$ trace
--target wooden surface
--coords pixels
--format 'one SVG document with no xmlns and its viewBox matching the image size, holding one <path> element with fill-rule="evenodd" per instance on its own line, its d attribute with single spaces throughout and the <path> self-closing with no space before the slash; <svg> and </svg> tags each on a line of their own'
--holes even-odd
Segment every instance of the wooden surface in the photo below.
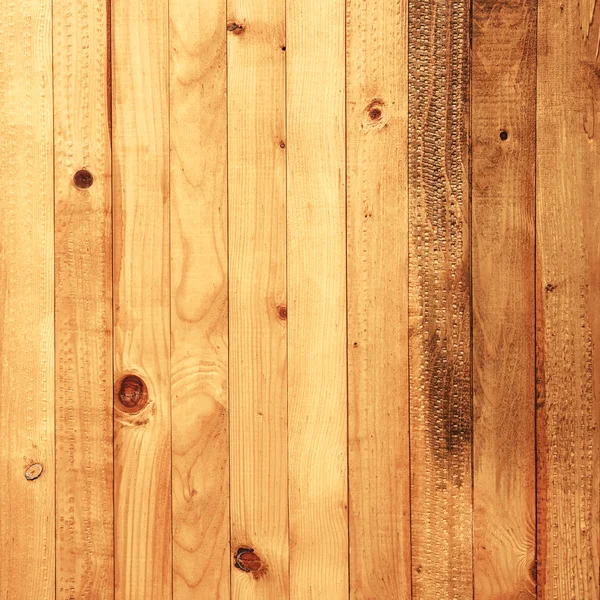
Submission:
<svg viewBox="0 0 600 600">
<path fill-rule="evenodd" d="M 473 22 L 472 88 L 472 189 L 473 431 L 474 586 L 476 598 L 490 600 L 500 597 L 522 600 L 535 598 L 535 408 L 532 399 L 535 387 L 535 271 L 535 172 L 536 6 L 534 1 L 501 1 L 474 3 Z"/>
<path fill-rule="evenodd" d="M 600 78 L 600 13 L 596 1 L 464 0 L 6 0 L 0 11 L 0 600 L 600 600 Z"/>
</svg>

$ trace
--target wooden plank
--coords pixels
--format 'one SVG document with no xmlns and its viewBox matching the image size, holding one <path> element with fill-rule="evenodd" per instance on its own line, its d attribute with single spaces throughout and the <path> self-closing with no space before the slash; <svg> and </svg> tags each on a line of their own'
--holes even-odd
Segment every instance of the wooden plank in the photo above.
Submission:
<svg viewBox="0 0 600 600">
<path fill-rule="evenodd" d="M 600 300 L 600 212 L 600 149 L 598 125 L 600 121 L 600 63 L 598 54 L 600 39 L 600 7 L 593 0 L 579 3 L 540 2 L 538 38 L 537 202 L 538 379 L 538 596 L 541 600 L 559 598 L 594 600 L 600 599 L 600 427 L 600 315 L 598 311 Z"/>
<path fill-rule="evenodd" d="M 231 589 L 233 599 L 284 599 L 289 597 L 288 564 L 287 431 L 286 223 L 285 76 L 285 5 L 283 0 L 228 0 L 228 121 L 230 348 L 230 389 L 231 539 L 234 564 Z"/>
<path fill-rule="evenodd" d="M 289 405 L 290 594 L 293 599 L 348 600 L 347 397 L 345 137 L 345 0 L 307 0 L 287 3 L 287 67 L 288 189 Z"/>
<path fill-rule="evenodd" d="M 380 598 L 408 600 L 411 594 L 410 552 L 410 494 L 408 372 L 408 230 L 407 143 L 408 137 L 407 2 L 347 0 L 347 112 L 348 298 L 349 474 L 351 599 L 357 600 Z"/>
<path fill-rule="evenodd" d="M 466 0 L 441 1 L 416 0 L 409 3 L 409 129 L 410 267 L 409 271 L 410 339 L 411 469 L 413 595 L 421 600 L 462 600 L 472 597 L 472 536 L 471 449 L 472 437 L 471 404 L 469 194 L 468 176 L 469 106 L 469 4 Z"/>
<path fill-rule="evenodd" d="M 224 0 L 207 3 L 170 0 L 170 80 L 171 316 L 171 385 L 173 422 L 173 505 L 174 581 L 173 599 L 180 600 L 203 598 L 230 600 L 229 517 L 229 466 L 228 415 L 227 192 L 226 16 Z"/>
<path fill-rule="evenodd" d="M 476 600 L 494 599 L 500 596 L 523 600 L 535 597 L 535 349 L 534 256 L 535 162 L 536 2 L 532 0 L 483 0 L 473 4 L 472 97 L 472 238 L 474 465 L 474 580 Z"/>
<path fill-rule="evenodd" d="M 106 0 L 77 4 L 55 1 L 53 14 L 55 183 L 55 281 L 56 395 L 56 598 L 66 600 L 79 597 L 114 598 L 113 522 L 112 283 L 111 157 L 109 123 L 110 99 L 107 89 L 110 77 L 108 19 Z"/>
<path fill-rule="evenodd" d="M 0 209 L 0 465 L 2 484 L 0 488 L 0 598 L 20 600 L 55 599 L 54 443 L 53 224 L 52 38 L 52 4 L 50 0 L 23 0 L 0 3 L 0 183 L 2 190 Z"/>
<path fill-rule="evenodd" d="M 172 597 L 170 367 L 169 192 L 168 69 L 168 3 L 158 0 L 113 0 L 113 95 L 114 310 L 115 420 L 115 594 L 117 599 L 163 600 Z"/>
</svg>

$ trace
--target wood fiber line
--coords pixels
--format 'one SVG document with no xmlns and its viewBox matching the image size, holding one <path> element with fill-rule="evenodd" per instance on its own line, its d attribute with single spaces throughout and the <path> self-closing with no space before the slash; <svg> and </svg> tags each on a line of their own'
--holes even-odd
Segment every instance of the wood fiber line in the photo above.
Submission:
<svg viewBox="0 0 600 600">
<path fill-rule="evenodd" d="M 0 181 L 2 191 L 0 206 L 0 586 L 1 600 L 53 600 L 55 596 L 54 489 L 55 482 L 54 441 L 53 225 L 52 32 L 52 4 L 50 0 L 20 0 L 0 3 Z"/>
<path fill-rule="evenodd" d="M 106 600 L 114 598 L 113 515 L 112 271 L 111 155 L 106 82 L 109 76 L 108 18 L 105 0 L 91 0 L 77 3 L 54 2 L 54 60 L 55 232 L 56 426 L 56 519 L 57 523 L 56 570 L 56 598 L 66 600 L 82 597 Z"/>
<path fill-rule="evenodd" d="M 184 0 L 170 0 L 170 89 L 171 317 L 171 384 L 173 424 L 173 486 L 174 600 L 201 599 L 228 600 L 230 596 L 229 514 L 228 373 L 227 213 L 226 15 L 224 1 L 203 2 Z"/>
<path fill-rule="evenodd" d="M 287 36 L 288 214 L 289 374 L 289 457 L 290 549 L 290 597 L 294 600 L 347 600 L 349 596 L 348 552 L 347 397 L 346 267 L 345 60 L 345 0 L 307 0 L 301 3 L 288 0 L 286 8 Z"/>
<path fill-rule="evenodd" d="M 348 331 L 350 564 L 350 599 L 359 600 L 378 598 L 409 600 L 411 593 L 408 368 L 408 225 L 407 144 L 408 135 L 407 1 L 377 1 L 347 0 L 347 91 Z"/>
<path fill-rule="evenodd" d="M 534 251 L 535 168 L 536 2 L 483 0 L 473 3 L 472 104 L 472 169 L 473 291 L 474 515 L 474 570 L 475 600 L 506 598 L 522 600 L 535 598 L 535 354 Z"/>
<path fill-rule="evenodd" d="M 285 42 L 285 0 L 228 0 L 227 30 L 228 64 L 228 187 L 229 225 L 230 457 L 231 472 L 230 491 L 232 570 L 231 597 L 236 600 L 285 600 L 289 597 L 288 553 L 287 364 L 286 228 Z"/>
<path fill-rule="evenodd" d="M 538 410 L 537 414 L 538 452 L 538 600 L 570 599 L 575 600 L 598 600 L 600 557 L 600 394 L 598 349 L 600 345 L 600 248 L 598 243 L 600 184 L 600 147 L 599 143 L 600 103 L 600 60 L 598 55 L 600 36 L 600 14 L 594 1 L 578 3 L 554 3 L 540 1 L 538 17 L 537 172 L 537 356 Z"/>
<path fill-rule="evenodd" d="M 469 196 L 468 174 L 469 170 L 469 3 L 463 0 L 429 2 L 418 0 L 409 4 L 409 195 L 410 261 L 409 276 L 410 326 L 410 363 L 413 595 L 420 600 L 464 600 L 472 596 L 472 533 L 471 447 L 472 441 L 471 403 Z"/>
<path fill-rule="evenodd" d="M 112 0 L 113 56 L 113 194 L 114 216 L 114 396 L 115 558 L 115 597 L 119 600 L 164 600 L 172 597 L 172 573 L 170 345 L 169 204 L 169 98 L 168 3 L 158 0 Z"/>
</svg>

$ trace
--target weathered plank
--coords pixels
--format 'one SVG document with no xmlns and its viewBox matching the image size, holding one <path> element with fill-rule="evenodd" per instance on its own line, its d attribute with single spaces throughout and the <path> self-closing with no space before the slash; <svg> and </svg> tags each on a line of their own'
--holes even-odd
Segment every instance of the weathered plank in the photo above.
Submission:
<svg viewBox="0 0 600 600">
<path fill-rule="evenodd" d="M 354 600 L 381 598 L 407 600 L 411 593 L 410 550 L 410 496 L 408 378 L 408 230 L 407 143 L 408 133 L 407 2 L 347 0 L 347 119 L 348 293 L 349 480 L 350 532 L 350 597 Z"/>
<path fill-rule="evenodd" d="M 474 468 L 474 580 L 476 600 L 489 600 L 503 597 L 523 600 L 535 597 L 535 327 L 534 276 L 535 148 L 536 17 L 536 2 L 484 0 L 473 3 L 472 98 L 472 238 Z"/>
<path fill-rule="evenodd" d="M 110 62 L 109 15 L 105 0 L 95 0 L 75 5 L 55 0 L 53 17 L 54 77 L 55 205 L 55 307 L 56 377 L 56 598 L 65 600 L 81 597 L 103 600 L 114 598 L 113 525 L 113 422 L 112 365 L 112 246 L 110 116 Z"/>
<path fill-rule="evenodd" d="M 346 253 L 345 148 L 345 0 L 307 0 L 303 2 L 288 2 L 286 9 L 287 38 L 288 212 L 289 402 L 290 596 L 295 599 L 348 600 L 347 417 Z"/>
<path fill-rule="evenodd" d="M 228 171 L 229 201 L 230 384 L 231 544 L 235 567 L 232 572 L 232 598 L 248 600 L 289 598 L 288 561 L 287 425 L 286 229 L 285 68 L 285 17 L 283 0 L 228 0 Z"/>
<path fill-rule="evenodd" d="M 55 578 L 54 511 L 54 359 L 53 300 L 54 286 L 53 251 L 52 0 L 23 0 L 18 2 L 1 2 L 0 8 L 0 183 L 2 190 L 0 205 L 0 413 L 0 598 L 20 600 L 54 599 Z"/>
<path fill-rule="evenodd" d="M 409 270 L 410 342 L 411 471 L 413 595 L 421 600 L 462 600 L 472 597 L 472 500 L 471 451 L 472 437 L 471 404 L 469 194 L 468 176 L 469 168 L 469 3 L 464 0 L 436 1 L 415 0 L 409 3 L 409 123 L 410 266 Z"/>
<path fill-rule="evenodd" d="M 170 385 L 170 350 L 169 207 L 168 120 L 169 112 L 168 45 L 168 3 L 158 0 L 113 0 L 113 158 L 114 264 L 115 472 L 115 584 L 117 599 L 163 600 L 172 596 Z"/>
<path fill-rule="evenodd" d="M 597 351 L 600 346 L 600 246 L 598 242 L 600 187 L 600 60 L 598 54 L 600 38 L 600 7 L 593 0 L 577 3 L 540 1 L 538 16 L 537 223 L 537 248 L 538 466 L 538 599 L 598 600 L 600 557 L 600 358 Z"/>
<path fill-rule="evenodd" d="M 229 516 L 228 373 L 227 250 L 227 180 L 226 27 L 225 2 L 220 0 L 207 3 L 185 0 L 170 0 L 170 91 L 171 313 L 171 382 L 173 429 L 173 505 L 174 581 L 173 599 L 178 600 L 201 598 L 224 600 L 230 598 Z"/>
</svg>

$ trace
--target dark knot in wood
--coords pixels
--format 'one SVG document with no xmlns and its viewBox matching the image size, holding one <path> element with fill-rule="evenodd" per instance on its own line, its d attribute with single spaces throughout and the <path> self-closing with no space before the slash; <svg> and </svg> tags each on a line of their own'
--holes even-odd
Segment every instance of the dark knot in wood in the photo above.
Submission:
<svg viewBox="0 0 600 600">
<path fill-rule="evenodd" d="M 29 481 L 35 480 L 40 477 L 43 471 L 43 466 L 38 463 L 34 463 L 26 469 L 25 474 L 25 478 Z"/>
<path fill-rule="evenodd" d="M 134 413 L 141 411 L 148 404 L 148 395 L 147 386 L 139 376 L 130 374 L 123 377 L 116 387 L 115 401 L 119 404 L 121 409 L 125 412 Z"/>
<path fill-rule="evenodd" d="M 227 31 L 231 32 L 235 35 L 240 35 L 244 30 L 244 26 L 242 25 L 232 21 L 227 24 Z"/>
<path fill-rule="evenodd" d="M 266 566 L 258 555 L 252 548 L 241 547 L 236 551 L 235 558 L 235 567 L 245 572 L 250 573 L 257 579 L 266 573 Z"/>
<path fill-rule="evenodd" d="M 82 189 L 86 189 L 92 186 L 94 180 L 92 175 L 89 171 L 85 169 L 81 169 L 75 173 L 73 179 L 74 183 L 78 188 Z"/>
</svg>

